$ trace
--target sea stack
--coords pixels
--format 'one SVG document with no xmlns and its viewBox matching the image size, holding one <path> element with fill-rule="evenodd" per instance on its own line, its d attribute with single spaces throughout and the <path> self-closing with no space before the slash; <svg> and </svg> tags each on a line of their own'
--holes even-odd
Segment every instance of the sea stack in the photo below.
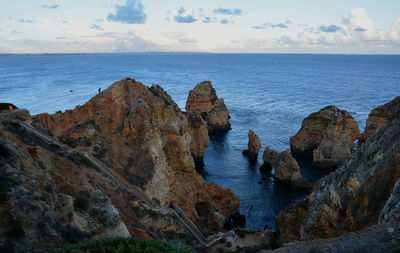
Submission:
<svg viewBox="0 0 400 253">
<path fill-rule="evenodd" d="M 294 187 L 294 188 L 311 189 L 312 185 L 302 178 L 299 167 L 297 161 L 293 157 L 289 149 L 286 150 L 280 153 L 267 147 L 266 147 L 263 154 L 263 159 L 264 163 L 263 168 L 269 168 L 270 170 L 274 167 L 275 173 L 274 178 L 281 183 Z"/>
<path fill-rule="evenodd" d="M 249 157 L 249 159 L 254 161 L 257 160 L 259 150 L 261 149 L 261 142 L 259 136 L 255 134 L 253 130 L 249 130 L 248 135 L 248 149 L 243 151 L 242 153 L 247 156 Z"/>
<path fill-rule="evenodd" d="M 301 129 L 297 133 L 296 135 L 290 138 L 290 143 L 291 149 L 294 155 L 312 157 L 314 164 L 319 167 L 332 169 L 339 166 L 350 157 L 354 141 L 360 137 L 360 133 L 358 125 L 354 118 L 346 111 L 338 109 L 337 107 L 332 105 L 333 106 L 328 106 L 316 112 L 311 114 L 303 120 Z"/>
<path fill-rule="evenodd" d="M 189 113 L 200 114 L 207 123 L 209 133 L 220 131 L 226 131 L 230 130 L 230 124 L 228 120 L 230 117 L 228 110 L 224 102 L 223 98 L 218 98 L 215 90 L 212 86 L 212 83 L 209 81 L 203 81 L 195 86 L 194 89 L 189 92 L 186 104 L 186 111 Z"/>
</svg>

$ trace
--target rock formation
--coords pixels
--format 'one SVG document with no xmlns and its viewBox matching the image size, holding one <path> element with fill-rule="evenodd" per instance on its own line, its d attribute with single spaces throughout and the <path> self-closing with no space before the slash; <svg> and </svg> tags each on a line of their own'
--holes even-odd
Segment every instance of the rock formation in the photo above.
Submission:
<svg viewBox="0 0 400 253">
<path fill-rule="evenodd" d="M 186 104 L 186 110 L 187 112 L 201 115 L 207 123 L 209 132 L 222 131 L 226 131 L 230 129 L 230 124 L 228 120 L 230 118 L 228 110 L 222 98 L 218 98 L 215 90 L 212 86 L 211 81 L 205 81 L 196 85 L 194 89 L 189 92 L 188 97 Z"/>
<path fill-rule="evenodd" d="M 96 187 L 90 186 L 87 180 L 89 176 L 93 180 L 100 175 L 95 171 L 80 166 L 77 157 L 69 156 L 60 150 L 49 145 L 24 130 L 17 124 L 11 121 L 8 115 L 0 115 L 0 224 L 0 252 L 41 252 L 92 237 L 130 236 L 127 227 L 121 220 L 121 214 L 109 198 L 100 189 L 109 189 L 110 194 L 117 187 L 104 178 L 95 183 L 101 183 Z M 13 118 L 30 121 L 30 114 L 25 110 L 16 110 L 11 113 Z M 61 177 L 59 173 L 66 173 L 66 177 Z M 79 177 L 80 184 L 75 183 Z M 87 171 L 83 176 L 82 171 Z"/>
<path fill-rule="evenodd" d="M 296 188 L 300 188 L 309 189 L 313 186 L 302 178 L 299 167 L 297 161 L 293 157 L 289 149 L 286 150 L 280 153 L 267 147 L 266 147 L 263 154 L 264 167 L 267 168 L 269 167 L 270 169 L 274 168 L 275 172 L 274 178 L 280 182 L 291 186 Z"/>
<path fill-rule="evenodd" d="M 394 185 L 400 178 L 400 110 L 395 114 L 389 117 L 385 123 L 359 147 L 348 162 L 334 172 L 321 179 L 307 199 L 301 204 L 281 212 L 277 219 L 277 234 L 285 242 L 288 238 L 306 240 L 311 239 L 335 237 L 346 233 L 363 229 L 377 223 L 379 219 L 384 220 L 397 220 L 399 205 L 395 203 L 398 198 L 398 187 Z M 291 219 L 290 223 L 284 222 Z"/>
<path fill-rule="evenodd" d="M 191 154 L 199 150 L 191 149 L 192 137 L 189 131 L 195 129 L 189 126 L 187 119 L 167 93 L 159 86 L 153 86 L 149 88 L 140 83 L 130 80 L 121 80 L 97 95 L 85 104 L 74 109 L 52 115 L 46 114 L 40 114 L 34 117 L 35 125 L 47 131 L 64 143 L 81 151 L 91 152 L 98 159 L 128 180 L 132 184 L 140 186 L 148 196 L 155 199 L 166 207 L 171 200 L 180 206 L 185 213 L 200 225 L 204 225 L 203 217 L 199 217 L 196 211 L 195 204 L 201 202 L 209 203 L 209 211 L 207 218 L 217 211 L 226 217 L 238 211 L 239 199 L 231 190 L 225 189 L 214 184 L 206 184 L 200 175 L 195 172 L 195 166 Z"/>
<path fill-rule="evenodd" d="M 243 151 L 243 154 L 249 157 L 251 161 L 252 160 L 257 160 L 259 150 L 261 149 L 261 142 L 259 136 L 255 134 L 253 130 L 249 130 L 248 135 L 248 149 Z"/>
<path fill-rule="evenodd" d="M 203 159 L 205 150 L 209 144 L 209 137 L 207 128 L 207 124 L 201 116 L 197 114 L 185 113 L 189 126 L 188 130 L 191 136 L 191 140 L 190 147 L 191 153 L 196 165 L 203 165 Z"/>
<path fill-rule="evenodd" d="M 362 135 L 361 141 L 364 141 L 370 136 L 391 117 L 397 113 L 400 108 L 400 96 L 399 96 L 385 104 L 373 109 L 370 113 L 368 117 L 366 122 L 366 126 L 363 134 Z"/>
<path fill-rule="evenodd" d="M 291 149 L 294 155 L 308 156 L 313 158 L 313 162 L 317 166 L 325 168 L 335 168 L 351 157 L 350 156 L 354 141 L 358 139 L 360 136 L 358 125 L 352 116 L 346 111 L 341 110 L 334 106 L 327 106 L 319 111 L 311 114 L 307 118 L 303 120 L 301 128 L 296 135 L 290 138 L 290 143 Z"/>
</svg>

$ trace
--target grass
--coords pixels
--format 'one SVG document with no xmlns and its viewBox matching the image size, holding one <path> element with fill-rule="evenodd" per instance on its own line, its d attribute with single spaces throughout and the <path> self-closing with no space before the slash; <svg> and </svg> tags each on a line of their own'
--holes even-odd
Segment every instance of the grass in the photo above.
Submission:
<svg viewBox="0 0 400 253">
<path fill-rule="evenodd" d="M 195 252 L 189 247 L 185 245 L 179 244 L 174 244 L 147 239 L 137 238 L 132 237 L 130 238 L 114 238 L 92 239 L 84 241 L 78 244 L 69 245 L 68 247 L 60 249 L 56 249 L 51 252 L 54 253 L 129 253 L 133 252 L 138 253 L 168 253 L 172 252 L 191 253 Z"/>
</svg>

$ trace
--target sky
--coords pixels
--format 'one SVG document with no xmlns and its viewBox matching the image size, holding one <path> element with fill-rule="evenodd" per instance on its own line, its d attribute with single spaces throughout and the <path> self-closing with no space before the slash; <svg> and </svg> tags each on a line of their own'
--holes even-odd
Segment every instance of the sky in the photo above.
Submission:
<svg viewBox="0 0 400 253">
<path fill-rule="evenodd" d="M 112 53 L 135 52 L 203 52 L 226 53 L 324 53 L 365 54 L 400 54 L 400 0 L 236 0 L 77 0 L 0 0 L 0 53 Z"/>
</svg>

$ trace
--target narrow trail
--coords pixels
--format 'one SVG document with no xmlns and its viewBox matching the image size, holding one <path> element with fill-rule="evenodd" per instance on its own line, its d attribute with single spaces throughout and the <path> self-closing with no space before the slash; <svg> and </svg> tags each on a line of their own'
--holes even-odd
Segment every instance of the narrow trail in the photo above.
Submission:
<svg viewBox="0 0 400 253">
<path fill-rule="evenodd" d="M 130 193 L 143 202 L 151 208 L 155 209 L 163 213 L 173 213 L 195 237 L 204 247 L 210 247 L 219 240 L 224 237 L 232 234 L 230 233 L 218 234 L 210 235 L 207 239 L 203 234 L 198 228 L 184 212 L 176 205 L 172 208 L 161 207 L 153 202 L 140 188 L 131 184 L 119 175 L 113 170 L 109 168 L 90 154 L 86 152 L 80 152 L 58 141 L 37 129 L 22 121 L 15 119 L 12 120 L 17 123 L 28 131 L 34 134 L 47 142 L 58 146 L 70 153 L 77 152 L 83 155 L 87 160 L 91 164 L 107 177 L 117 184 L 121 189 L 126 191 Z"/>
</svg>

